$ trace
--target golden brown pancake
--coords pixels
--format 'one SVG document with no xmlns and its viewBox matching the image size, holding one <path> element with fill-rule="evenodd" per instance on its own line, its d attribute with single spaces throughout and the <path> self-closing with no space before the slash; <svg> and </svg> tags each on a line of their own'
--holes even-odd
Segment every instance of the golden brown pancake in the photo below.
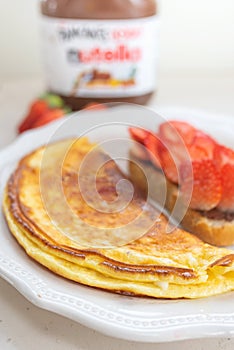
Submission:
<svg viewBox="0 0 234 350">
<path fill-rule="evenodd" d="M 62 141 L 36 150 L 22 159 L 7 184 L 3 206 L 7 222 L 11 232 L 28 255 L 55 273 L 76 282 L 122 294 L 148 296 L 159 298 L 195 298 L 213 295 L 233 290 L 234 286 L 234 254 L 229 250 L 214 247 L 204 243 L 194 236 L 178 228 L 174 228 L 171 233 L 167 233 L 168 223 L 166 217 L 142 198 L 141 194 L 135 191 L 131 199 L 129 186 L 119 192 L 116 186 L 119 181 L 127 180 L 114 161 L 103 151 L 83 138 L 77 140 Z M 86 158 L 94 152 L 95 157 Z M 95 174 L 95 187 L 93 182 Z M 105 165 L 98 168 L 99 164 Z"/>
</svg>

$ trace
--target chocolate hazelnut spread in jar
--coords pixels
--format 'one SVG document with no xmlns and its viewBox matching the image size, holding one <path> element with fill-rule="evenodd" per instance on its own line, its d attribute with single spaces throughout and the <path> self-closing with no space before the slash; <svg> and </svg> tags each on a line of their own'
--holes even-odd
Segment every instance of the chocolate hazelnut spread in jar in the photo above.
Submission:
<svg viewBox="0 0 234 350">
<path fill-rule="evenodd" d="M 45 70 L 48 90 L 61 96 L 74 110 L 79 109 L 88 103 L 93 101 L 102 103 L 109 102 L 124 102 L 146 104 L 157 87 L 158 42 L 159 22 L 157 14 L 156 0 L 45 0 L 41 2 L 42 22 L 42 41 Z"/>
</svg>

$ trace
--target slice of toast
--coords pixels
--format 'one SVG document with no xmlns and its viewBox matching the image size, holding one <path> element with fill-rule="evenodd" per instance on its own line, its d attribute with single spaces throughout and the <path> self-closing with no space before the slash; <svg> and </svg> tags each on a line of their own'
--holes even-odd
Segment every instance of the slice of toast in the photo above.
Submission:
<svg viewBox="0 0 234 350">
<path fill-rule="evenodd" d="M 182 227 L 192 233 L 196 234 L 199 238 L 208 243 L 219 246 L 226 246 L 234 244 L 234 215 L 226 214 L 217 210 L 213 210 L 208 212 L 200 211 L 185 207 L 183 202 L 179 195 L 179 188 L 165 177 L 162 171 L 154 166 L 151 162 L 139 160 L 130 150 L 129 172 L 132 182 L 137 186 L 145 193 L 150 189 L 148 195 L 162 206 L 170 213 L 172 213 L 177 201 L 177 207 L 175 219 L 181 219 L 180 223 Z M 166 194 L 164 194 L 164 187 L 166 183 Z"/>
</svg>

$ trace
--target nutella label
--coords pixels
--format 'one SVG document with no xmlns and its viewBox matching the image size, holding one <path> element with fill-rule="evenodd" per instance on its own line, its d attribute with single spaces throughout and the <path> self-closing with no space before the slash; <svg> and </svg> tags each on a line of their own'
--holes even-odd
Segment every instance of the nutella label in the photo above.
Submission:
<svg viewBox="0 0 234 350">
<path fill-rule="evenodd" d="M 155 90 L 157 81 L 158 42 L 159 22 L 157 16 L 148 17 L 140 19 L 118 20 L 80 20 L 51 18 L 43 15 L 42 22 L 42 40 L 44 61 L 48 88 L 53 91 L 66 96 L 83 97 L 124 97 L 142 95 Z"/>
</svg>

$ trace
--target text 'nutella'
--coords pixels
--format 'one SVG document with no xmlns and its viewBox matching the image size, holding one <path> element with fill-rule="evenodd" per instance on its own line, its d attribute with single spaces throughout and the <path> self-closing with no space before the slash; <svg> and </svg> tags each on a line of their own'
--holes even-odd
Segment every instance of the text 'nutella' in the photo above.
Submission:
<svg viewBox="0 0 234 350">
<path fill-rule="evenodd" d="M 49 90 L 62 96 L 75 109 L 79 108 L 90 101 L 98 101 L 102 102 L 119 101 L 145 104 L 157 86 L 157 74 L 159 21 L 156 12 L 155 2 L 150 0 L 134 1 L 100 0 L 89 0 L 51 1 L 42 1 L 42 39 L 43 53 L 47 85 Z M 89 11 L 93 8 L 93 12 Z"/>
</svg>

